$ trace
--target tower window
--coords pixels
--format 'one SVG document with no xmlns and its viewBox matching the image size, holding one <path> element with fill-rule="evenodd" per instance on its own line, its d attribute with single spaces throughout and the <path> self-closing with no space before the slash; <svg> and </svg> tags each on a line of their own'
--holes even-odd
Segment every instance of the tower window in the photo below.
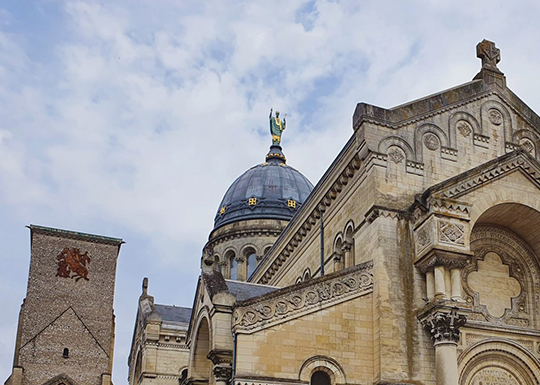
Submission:
<svg viewBox="0 0 540 385">
<path fill-rule="evenodd" d="M 247 276 L 248 278 L 252 275 L 255 270 L 257 262 L 257 258 L 255 253 L 254 252 L 250 252 L 247 258 Z"/>
<path fill-rule="evenodd" d="M 63 351 L 63 358 L 69 358 L 69 350 L 68 348 L 64 348 Z"/>
</svg>

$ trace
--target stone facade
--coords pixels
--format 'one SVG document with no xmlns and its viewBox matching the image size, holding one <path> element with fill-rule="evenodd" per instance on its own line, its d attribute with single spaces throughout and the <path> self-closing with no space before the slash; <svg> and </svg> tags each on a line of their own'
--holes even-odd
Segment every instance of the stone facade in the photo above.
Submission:
<svg viewBox="0 0 540 385">
<path fill-rule="evenodd" d="M 539 288 L 540 216 L 539 175 L 540 118 L 506 87 L 505 77 L 496 66 L 501 54 L 491 42 L 483 41 L 477 48 L 483 67 L 470 83 L 388 110 L 360 102 L 353 117 L 353 135 L 299 211 L 277 239 L 248 281 L 277 289 L 273 292 L 245 299 L 235 298 L 231 305 L 219 305 L 221 312 L 232 314 L 230 322 L 226 316 L 215 330 L 212 313 L 193 313 L 193 326 L 207 318 L 209 340 L 204 343 L 211 352 L 217 338 L 232 357 L 230 378 L 216 377 L 210 369 L 217 364 L 200 354 L 191 355 L 190 367 L 207 368 L 194 372 L 188 370 L 187 384 L 233 381 L 237 384 L 307 384 L 322 372 L 329 384 L 407 384 L 446 385 L 537 384 L 540 380 Z M 369 266 L 372 284 L 368 290 L 348 290 L 355 268 Z M 321 220 L 324 224 L 324 277 L 320 274 Z M 188 334 L 191 350 L 196 349 L 200 329 L 190 327 Z M 202 269 L 214 270 L 214 283 L 220 281 L 216 266 L 211 261 Z M 226 280 L 218 293 L 236 296 Z M 211 297 L 204 296 L 208 309 L 219 306 Z M 336 286 L 340 299 L 333 303 Z M 198 290 L 197 298 L 203 298 L 203 289 Z"/>
<path fill-rule="evenodd" d="M 31 234 L 31 259 L 27 295 L 21 308 L 16 345 L 13 374 L 7 381 L 8 385 L 57 384 L 110 384 L 114 349 L 114 319 L 113 304 L 117 257 L 122 240 L 118 239 L 34 226 L 30 226 Z"/>
</svg>

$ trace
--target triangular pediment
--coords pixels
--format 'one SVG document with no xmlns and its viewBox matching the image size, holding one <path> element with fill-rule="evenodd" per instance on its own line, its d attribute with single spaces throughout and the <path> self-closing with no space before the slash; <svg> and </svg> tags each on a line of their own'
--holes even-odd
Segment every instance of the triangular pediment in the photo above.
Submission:
<svg viewBox="0 0 540 385">
<path fill-rule="evenodd" d="M 517 171 L 521 173 L 535 185 L 540 189 L 540 163 L 524 150 L 517 150 L 492 160 L 440 183 L 426 190 L 422 196 L 421 201 L 426 202 L 429 197 L 436 197 L 446 199 L 459 199 L 466 194 L 509 174 Z"/>
</svg>

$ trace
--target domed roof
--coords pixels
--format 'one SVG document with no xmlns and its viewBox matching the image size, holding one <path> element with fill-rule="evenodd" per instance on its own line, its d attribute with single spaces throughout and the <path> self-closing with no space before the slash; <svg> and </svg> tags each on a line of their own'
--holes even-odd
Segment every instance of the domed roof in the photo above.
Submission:
<svg viewBox="0 0 540 385">
<path fill-rule="evenodd" d="M 314 188 L 311 182 L 298 171 L 285 163 L 285 158 L 279 145 L 272 145 L 264 163 L 252 167 L 234 181 L 227 191 L 220 205 L 214 221 L 214 229 L 230 223 L 248 219 L 273 219 L 290 220 L 305 201 Z"/>
</svg>

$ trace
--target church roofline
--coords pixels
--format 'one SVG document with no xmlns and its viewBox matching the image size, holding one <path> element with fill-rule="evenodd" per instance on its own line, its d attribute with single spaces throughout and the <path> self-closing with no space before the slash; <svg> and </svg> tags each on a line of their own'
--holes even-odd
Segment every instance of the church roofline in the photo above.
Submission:
<svg viewBox="0 0 540 385">
<path fill-rule="evenodd" d="M 36 225 L 29 225 L 25 227 L 30 229 L 32 233 L 66 237 L 67 238 L 108 244 L 117 245 L 119 246 L 125 243 L 122 239 L 92 234 L 78 232 L 67 230 L 48 227 Z"/>
<path fill-rule="evenodd" d="M 506 85 L 502 88 L 495 84 L 489 84 L 483 79 L 477 79 L 394 107 L 388 109 L 362 102 L 357 104 L 353 117 L 353 130 L 357 130 L 363 122 L 371 122 L 387 126 L 396 129 L 427 117 L 433 114 L 437 114 L 453 108 L 463 103 L 468 103 L 472 100 L 487 96 L 493 93 L 498 95 L 525 120 L 535 128 L 540 128 L 540 116 L 534 111 L 511 90 Z"/>
</svg>

